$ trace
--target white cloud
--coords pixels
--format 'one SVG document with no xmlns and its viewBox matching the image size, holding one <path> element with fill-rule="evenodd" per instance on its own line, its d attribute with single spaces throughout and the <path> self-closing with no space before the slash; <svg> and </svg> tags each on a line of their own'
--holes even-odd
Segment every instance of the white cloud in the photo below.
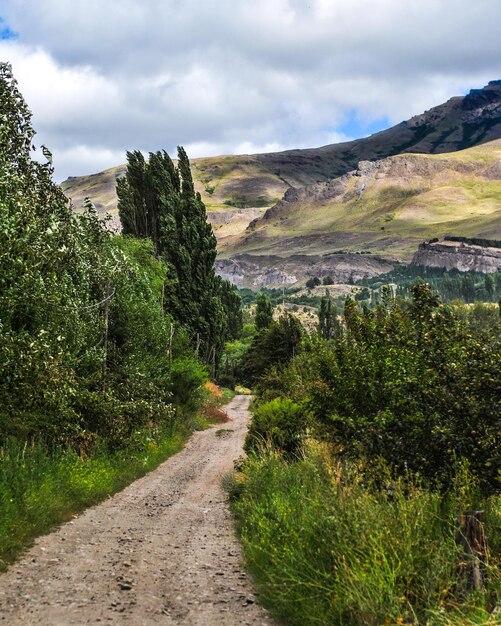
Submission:
<svg viewBox="0 0 501 626">
<path fill-rule="evenodd" d="M 125 162 L 125 154 L 121 151 L 116 151 L 97 146 L 75 145 L 65 149 L 57 149 L 53 151 L 53 164 L 57 173 L 57 177 L 59 181 L 63 180 L 72 175 L 86 175 L 93 174 Z"/>
<path fill-rule="evenodd" d="M 100 116 L 106 113 L 110 117 L 114 108 L 120 104 L 120 96 L 117 85 L 101 76 L 91 66 L 81 66 L 65 67 L 60 65 L 45 51 L 41 47 L 31 48 L 13 41 L 2 41 L 0 45 L 0 54 L 2 58 L 8 58 L 12 64 L 15 75 L 24 96 L 42 123 L 51 127 L 59 123 L 70 123 L 77 120 L 80 125 L 84 120 L 94 116 L 96 111 Z"/>
<path fill-rule="evenodd" d="M 110 165 L 109 159 L 124 160 L 125 149 L 153 150 L 163 148 L 173 151 L 178 144 L 186 145 L 192 155 L 257 151 L 321 145 L 346 138 L 342 125 L 350 118 L 368 124 L 382 117 L 396 123 L 501 75 L 501 38 L 497 35 L 501 16 L 500 0 L 480 0 L 465 4 L 463 0 L 273 0 L 126 0 L 3 0 L 1 16 L 19 36 L 16 40 L 0 41 L 0 58 L 11 61 L 22 91 L 33 113 L 40 140 L 54 150 L 58 179 L 68 173 L 79 174 Z"/>
</svg>

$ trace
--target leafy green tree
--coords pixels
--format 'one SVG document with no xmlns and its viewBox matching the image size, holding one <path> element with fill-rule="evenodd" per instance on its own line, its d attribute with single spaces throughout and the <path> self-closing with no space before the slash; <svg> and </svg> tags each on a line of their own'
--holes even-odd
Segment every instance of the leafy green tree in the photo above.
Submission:
<svg viewBox="0 0 501 626">
<path fill-rule="evenodd" d="M 312 277 L 306 281 L 306 286 L 308 289 L 312 289 L 317 286 L 321 284 L 321 280 L 317 277 Z"/>
<path fill-rule="evenodd" d="M 122 231 L 124 235 L 132 235 L 139 238 L 145 238 L 149 236 L 147 213 L 145 199 L 145 189 L 146 167 L 145 159 L 140 151 L 127 152 L 127 160 L 128 164 L 126 176 L 117 180 L 117 190 L 119 214 L 122 226 Z"/>
<path fill-rule="evenodd" d="M 128 164 L 126 176 L 117 182 L 118 206 L 125 233 L 152 239 L 156 253 L 165 263 L 168 269 L 165 282 L 163 303 L 166 312 L 173 317 L 178 325 L 187 328 L 200 354 L 206 362 L 216 363 L 222 351 L 225 339 L 238 335 L 240 324 L 239 302 L 237 294 L 230 285 L 215 275 L 214 264 L 216 253 L 216 241 L 210 225 L 207 221 L 206 210 L 200 196 L 195 190 L 188 158 L 183 148 L 179 146 L 177 169 L 165 151 L 150 154 L 147 162 L 138 151 L 127 153 Z"/>
<path fill-rule="evenodd" d="M 245 382 L 251 385 L 255 384 L 258 380 L 262 376 L 274 366 L 283 367 L 298 353 L 304 330 L 299 320 L 294 316 L 286 312 L 276 321 L 272 321 L 269 327 L 256 335 L 252 345 L 246 356 L 244 367 Z"/>
<path fill-rule="evenodd" d="M 464 299 L 467 303 L 472 303 L 475 299 L 476 292 L 475 287 L 475 283 L 473 277 L 468 273 L 462 277 L 461 282 L 461 294 Z"/>
<path fill-rule="evenodd" d="M 51 154 L 42 147 L 47 163 L 38 163 L 31 158 L 33 135 L 31 116 L 7 64 L 0 65 L 0 298 L 0 443 L 9 437 L 21 439 L 42 439 L 50 445 L 72 442 L 78 437 L 99 438 L 108 446 L 119 447 L 139 428 L 159 423 L 173 415 L 170 406 L 173 375 L 183 369 L 174 367 L 177 358 L 192 357 L 189 353 L 173 354 L 170 341 L 172 321 L 164 312 L 162 303 L 169 268 L 153 254 L 154 246 L 145 238 L 155 239 L 154 220 L 131 191 L 127 229 L 144 240 L 112 236 L 89 200 L 83 215 L 74 214 L 68 201 L 52 179 Z M 137 153 L 134 161 L 138 178 L 144 181 L 152 172 L 142 172 L 141 158 Z M 144 196 L 144 206 L 150 206 L 152 198 Z M 191 391 L 200 376 L 192 377 Z"/>
<path fill-rule="evenodd" d="M 269 297 L 263 293 L 258 296 L 256 303 L 255 326 L 258 331 L 265 329 L 269 327 L 273 319 L 273 307 Z"/>
<path fill-rule="evenodd" d="M 249 363 L 259 380 L 257 391 L 260 401 L 287 396 L 299 404 L 306 403 L 313 415 L 316 434 L 334 443 L 344 454 L 371 460 L 383 459 L 398 473 L 415 472 L 447 490 L 458 461 L 465 459 L 487 493 L 499 490 L 498 470 L 501 465 L 499 438 L 501 407 L 501 322 L 492 307 L 478 304 L 473 307 L 450 307 L 442 305 L 428 284 L 417 284 L 412 289 L 412 299 L 408 301 L 387 297 L 371 311 L 348 298 L 345 303 L 344 330 L 328 343 L 317 335 L 302 342 L 300 351 L 293 360 L 284 360 L 274 369 L 271 353 L 276 347 L 268 337 L 256 342 Z"/>
<path fill-rule="evenodd" d="M 490 300 L 492 300 L 492 299 L 494 295 L 494 281 L 491 275 L 487 274 L 486 275 L 484 281 L 484 287 Z"/>
<path fill-rule="evenodd" d="M 329 293 L 321 299 L 319 311 L 319 330 L 321 337 L 327 340 L 334 338 L 340 331 L 340 324 L 338 320 L 338 314 L 336 306 L 333 303 Z"/>
<path fill-rule="evenodd" d="M 347 334 L 340 337 L 333 351 L 321 352 L 322 364 L 318 364 L 319 380 L 311 385 L 311 403 L 317 416 L 337 442 L 372 458 L 381 456 L 401 471 L 409 468 L 445 485 L 454 469 L 454 458 L 466 457 L 487 488 L 492 488 L 496 481 L 494 467 L 500 463 L 494 432 L 500 426 L 499 381 L 500 361 L 499 328 L 490 330 L 484 325 L 472 333 L 473 327 L 459 322 L 453 310 L 442 306 L 426 284 L 414 286 L 411 303 L 391 301 L 385 306 L 379 305 L 374 313 L 364 313 L 351 301 L 347 301 L 345 315 Z"/>
<path fill-rule="evenodd" d="M 243 328 L 243 317 L 241 305 L 241 300 L 237 288 L 228 281 L 219 278 L 222 303 L 225 313 L 227 324 L 226 338 L 229 340 L 237 340 L 241 336 Z"/>
<path fill-rule="evenodd" d="M 0 218 L 0 366 L 2 373 L 0 384 L 0 431 L 2 435 L 28 435 L 42 432 L 48 437 L 65 436 L 78 429 L 78 418 L 71 401 L 79 392 L 83 376 L 100 370 L 102 359 L 98 350 L 90 350 L 88 346 L 98 345 L 101 334 L 101 312 L 94 302 L 103 298 L 102 278 L 106 272 L 106 260 L 96 252 L 107 243 L 94 216 L 87 213 L 76 219 L 63 193 L 52 181 L 51 154 L 43 147 L 47 163 L 37 163 L 31 159 L 32 140 L 35 134 L 31 126 L 31 115 L 7 64 L 0 64 Z"/>
</svg>

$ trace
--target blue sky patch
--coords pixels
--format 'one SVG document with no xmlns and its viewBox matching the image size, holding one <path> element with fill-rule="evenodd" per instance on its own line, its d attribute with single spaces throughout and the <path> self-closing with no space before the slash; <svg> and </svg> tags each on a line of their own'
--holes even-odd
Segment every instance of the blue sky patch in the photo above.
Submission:
<svg viewBox="0 0 501 626">
<path fill-rule="evenodd" d="M 383 117 L 369 122 L 360 119 L 356 113 L 357 112 L 352 112 L 344 123 L 337 129 L 347 136 L 356 139 L 368 136 L 377 132 L 388 128 L 392 125 L 387 117 Z"/>
<path fill-rule="evenodd" d="M 4 19 L 0 17 L 0 40 L 5 40 L 14 39 L 18 37 L 18 34 L 11 29 L 6 23 Z"/>
</svg>

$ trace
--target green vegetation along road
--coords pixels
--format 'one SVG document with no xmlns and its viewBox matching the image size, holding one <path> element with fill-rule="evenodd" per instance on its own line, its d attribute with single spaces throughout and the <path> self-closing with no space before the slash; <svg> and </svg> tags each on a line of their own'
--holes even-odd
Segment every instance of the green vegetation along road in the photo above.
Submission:
<svg viewBox="0 0 501 626">
<path fill-rule="evenodd" d="M 105 502 L 92 508 L 54 532 L 37 540 L 34 546 L 0 578 L 0 623 L 11 626 L 37 624 L 61 625 L 97 623 L 125 624 L 246 625 L 252 626 L 270 623 L 263 609 L 256 605 L 248 576 L 243 567 L 240 547 L 235 535 L 221 480 L 233 467 L 233 461 L 240 455 L 247 427 L 249 397 L 237 396 L 226 408 L 230 421 L 219 427 L 196 433 L 182 452 Z"/>
</svg>

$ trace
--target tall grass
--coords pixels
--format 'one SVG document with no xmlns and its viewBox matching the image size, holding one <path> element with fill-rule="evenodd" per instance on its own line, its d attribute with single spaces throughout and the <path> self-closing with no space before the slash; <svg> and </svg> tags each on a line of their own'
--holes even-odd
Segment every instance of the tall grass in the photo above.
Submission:
<svg viewBox="0 0 501 626">
<path fill-rule="evenodd" d="M 384 473 L 377 472 L 377 481 L 367 478 L 367 472 L 353 466 L 342 466 L 315 450 L 303 462 L 287 463 L 274 453 L 245 461 L 231 488 L 234 509 L 248 562 L 255 575 L 263 603 L 288 624 L 313 625 L 379 626 L 383 624 L 472 624 L 495 624 L 489 612 L 501 596 L 499 557 L 501 500 L 497 498 L 482 502 L 487 512 L 487 534 L 498 559 L 492 558 L 488 564 L 489 588 L 485 593 L 469 598 L 461 596 L 456 577 L 460 555 L 455 540 L 457 511 L 479 504 L 474 486 L 461 479 L 449 498 L 409 481 L 390 482 Z"/>
<path fill-rule="evenodd" d="M 49 531 L 54 525 L 70 519 L 73 515 L 111 495 L 150 471 L 171 456 L 181 450 L 185 442 L 194 430 L 202 430 L 214 424 L 227 421 L 227 414 L 220 408 L 236 395 L 231 391 L 208 383 L 197 392 L 195 408 L 178 407 L 178 417 L 170 419 L 162 427 L 156 426 L 134 433 L 126 448 L 112 452 L 104 446 L 91 448 L 84 455 L 80 455 L 70 446 L 49 449 L 40 443 L 31 445 L 19 443 L 13 440 L 0 448 L 0 570 L 4 569 L 34 537 Z"/>
<path fill-rule="evenodd" d="M 35 536 L 45 533 L 55 524 L 68 520 L 76 513 L 114 493 L 157 466 L 161 462 L 180 450 L 190 432 L 168 429 L 164 431 L 151 430 L 137 434 L 127 449 L 112 453 L 104 449 L 95 451 L 90 458 L 82 458 L 71 448 L 58 448 L 50 451 L 42 444 L 30 445 L 11 442 L 0 449 L 0 569 L 4 568 Z"/>
</svg>

